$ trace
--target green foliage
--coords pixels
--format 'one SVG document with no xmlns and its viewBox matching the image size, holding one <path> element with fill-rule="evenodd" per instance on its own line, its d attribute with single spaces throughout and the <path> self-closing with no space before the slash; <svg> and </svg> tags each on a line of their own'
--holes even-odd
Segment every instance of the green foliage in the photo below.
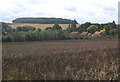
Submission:
<svg viewBox="0 0 120 82">
<path fill-rule="evenodd" d="M 63 41 L 65 38 L 65 40 L 72 39 L 70 37 L 70 33 L 69 32 L 65 30 L 63 33 L 64 39 L 63 37 Z"/>
<path fill-rule="evenodd" d="M 15 41 L 20 42 L 18 41 L 22 42 L 20 41 L 26 41 L 26 37 L 24 32 L 15 32 L 17 33 L 13 34 L 14 36 L 14 40 L 12 41 Z"/>
<path fill-rule="evenodd" d="M 74 19 L 72 22 L 75 24 L 78 24 L 78 22 Z"/>
<path fill-rule="evenodd" d="M 120 34 L 118 30 L 120 26 L 120 25 L 117 25 L 117 27 L 114 21 L 112 22 L 114 23 L 98 24 L 93 24 L 89 22 L 87 22 L 83 24 L 81 24 L 77 29 L 76 26 L 75 20 L 73 21 L 71 21 L 67 29 L 66 30 L 62 30 L 61 26 L 58 25 L 60 24 L 54 24 L 54 26 L 53 27 L 49 27 L 44 30 L 42 30 L 39 28 L 32 27 L 30 26 L 18 27 L 15 29 L 14 27 L 13 29 L 6 24 L 7 23 L 2 23 L 2 35 L 3 33 L 2 37 L 2 41 L 5 42 L 10 42 L 27 41 L 36 41 L 53 40 L 62 40 L 79 39 L 101 39 L 112 38 L 110 39 L 117 38 L 115 37 L 119 35 L 117 34 Z M 97 31 L 103 29 L 104 29 L 107 31 L 103 33 L 99 36 L 92 36 L 84 35 L 80 35 L 80 33 L 87 31 L 93 34 L 96 30 Z M 77 34 L 71 34 L 71 32 L 80 32 Z"/>
<path fill-rule="evenodd" d="M 87 30 L 89 32 L 92 34 L 99 29 L 98 28 L 96 25 L 92 25 L 88 27 Z"/>
<path fill-rule="evenodd" d="M 78 28 L 78 32 L 82 33 L 83 32 L 87 31 L 87 28 L 92 24 L 89 22 L 85 22 L 87 23 L 81 24 Z"/>
<path fill-rule="evenodd" d="M 72 31 L 70 32 L 75 32 L 76 30 L 76 24 L 73 22 L 72 22 L 70 30 Z"/>
<path fill-rule="evenodd" d="M 75 21 L 75 20 L 70 23 L 72 24 L 69 24 L 67 29 L 65 30 L 69 32 L 73 32 L 77 31 L 76 24 L 74 21 Z"/>
<path fill-rule="evenodd" d="M 47 32 L 48 34 L 47 38 L 48 36 L 49 40 L 57 40 L 58 38 L 58 36 L 57 31 L 49 30 Z"/>
<path fill-rule="evenodd" d="M 103 29 L 101 25 L 102 24 L 96 23 L 91 24 L 97 26 L 99 30 Z"/>
<path fill-rule="evenodd" d="M 11 22 L 16 23 L 28 23 L 41 24 L 70 24 L 72 20 L 73 22 L 74 20 L 75 24 L 77 24 L 79 23 L 75 20 L 66 19 L 58 18 L 17 18 Z"/>
<path fill-rule="evenodd" d="M 58 25 L 60 24 L 53 24 L 55 25 L 51 28 L 54 30 L 62 30 L 61 26 Z"/>
<path fill-rule="evenodd" d="M 12 28 L 5 23 L 3 22 L 1 22 L 2 26 L 2 35 L 6 35 L 8 33 L 12 32 Z"/>
<path fill-rule="evenodd" d="M 80 36 L 77 34 L 73 35 L 71 34 L 69 35 L 70 39 L 75 40 L 76 39 L 80 39 Z"/>
<path fill-rule="evenodd" d="M 116 21 L 113 21 L 112 26 L 114 29 L 118 27 L 117 26 L 115 22 Z"/>
<path fill-rule="evenodd" d="M 109 34 L 114 36 L 115 35 L 119 34 L 118 33 L 118 30 L 117 29 L 113 29 L 109 31 Z"/>
<path fill-rule="evenodd" d="M 22 27 L 16 27 L 17 32 L 18 31 L 22 31 L 26 32 L 30 30 L 32 31 L 36 30 L 36 28 L 31 26 L 24 26 Z M 37 29 L 40 30 L 41 32 L 41 29 Z"/>
<path fill-rule="evenodd" d="M 41 29 L 39 28 L 36 29 L 39 31 L 41 31 Z"/>
<path fill-rule="evenodd" d="M 52 28 L 53 27 L 49 27 L 45 28 L 45 30 L 51 30 Z"/>
<path fill-rule="evenodd" d="M 64 31 L 62 30 L 58 30 L 57 33 L 58 40 L 65 39 L 64 35 Z"/>
<path fill-rule="evenodd" d="M 106 31 L 106 33 L 108 36 L 111 29 L 110 25 L 107 25 L 103 27 Z"/>
</svg>

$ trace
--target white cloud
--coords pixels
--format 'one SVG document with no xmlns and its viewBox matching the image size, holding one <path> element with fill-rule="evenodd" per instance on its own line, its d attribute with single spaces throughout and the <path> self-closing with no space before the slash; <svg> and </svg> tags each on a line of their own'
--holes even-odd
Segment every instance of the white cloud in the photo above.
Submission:
<svg viewBox="0 0 120 82">
<path fill-rule="evenodd" d="M 118 15 L 118 1 L 120 0 L 0 0 L 0 20 L 8 22 L 10 22 L 14 19 L 18 17 L 58 17 L 72 19 L 76 19 L 79 23 L 90 22 L 101 22 L 99 23 L 105 22 L 109 22 L 115 20 L 117 23 Z"/>
</svg>

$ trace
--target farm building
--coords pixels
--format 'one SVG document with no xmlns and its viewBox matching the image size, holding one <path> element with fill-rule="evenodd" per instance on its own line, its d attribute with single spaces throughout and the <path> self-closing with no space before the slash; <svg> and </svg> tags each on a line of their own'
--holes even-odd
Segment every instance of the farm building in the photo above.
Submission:
<svg viewBox="0 0 120 82">
<path fill-rule="evenodd" d="M 97 31 L 92 35 L 101 35 L 103 33 L 101 32 Z"/>
<path fill-rule="evenodd" d="M 92 34 L 90 33 L 86 34 L 89 36 L 92 36 Z"/>
<path fill-rule="evenodd" d="M 71 32 L 72 35 L 75 35 L 79 33 L 80 32 Z"/>
<path fill-rule="evenodd" d="M 88 32 L 83 32 L 79 35 L 88 35 Z"/>
</svg>

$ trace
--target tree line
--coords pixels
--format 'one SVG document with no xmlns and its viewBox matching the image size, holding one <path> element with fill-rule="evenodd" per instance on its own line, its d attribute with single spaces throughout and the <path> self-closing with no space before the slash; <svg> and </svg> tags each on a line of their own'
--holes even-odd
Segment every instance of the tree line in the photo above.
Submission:
<svg viewBox="0 0 120 82">
<path fill-rule="evenodd" d="M 17 18 L 11 22 L 16 23 L 27 23 L 40 24 L 68 24 L 72 22 L 75 22 L 73 23 L 77 24 L 79 23 L 75 20 L 68 19 L 58 18 Z"/>
<path fill-rule="evenodd" d="M 36 28 L 31 26 L 27 26 L 12 28 L 5 23 L 2 23 L 2 41 L 5 42 L 12 42 L 33 41 L 37 41 L 52 40 L 64 40 L 79 39 L 90 39 L 90 37 L 86 36 L 79 35 L 81 34 L 79 33 L 86 32 L 93 34 L 97 31 L 104 30 L 105 30 L 104 32 L 104 36 L 113 36 L 113 37 L 117 35 L 118 35 L 118 26 L 120 26 L 120 25 L 116 25 L 115 21 L 114 21 L 112 22 L 111 22 L 103 24 L 96 24 L 88 22 L 85 23 L 80 25 L 79 27 L 76 27 L 76 23 L 73 22 L 69 24 L 67 29 L 63 30 L 59 24 L 55 24 L 51 27 L 48 27 L 44 30 L 39 29 L 41 28 Z M 78 32 L 78 33 L 74 35 L 75 34 L 70 34 L 73 32 Z"/>
</svg>

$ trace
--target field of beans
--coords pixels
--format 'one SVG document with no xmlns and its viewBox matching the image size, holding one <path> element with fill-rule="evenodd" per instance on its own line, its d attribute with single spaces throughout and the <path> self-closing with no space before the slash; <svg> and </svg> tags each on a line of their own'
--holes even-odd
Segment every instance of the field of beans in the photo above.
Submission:
<svg viewBox="0 0 120 82">
<path fill-rule="evenodd" d="M 31 42 L 11 42 L 3 43 L 2 50 L 2 76 L 3 80 L 117 80 L 118 76 L 118 41 L 116 40 L 63 40 L 59 41 L 51 41 Z"/>
</svg>

